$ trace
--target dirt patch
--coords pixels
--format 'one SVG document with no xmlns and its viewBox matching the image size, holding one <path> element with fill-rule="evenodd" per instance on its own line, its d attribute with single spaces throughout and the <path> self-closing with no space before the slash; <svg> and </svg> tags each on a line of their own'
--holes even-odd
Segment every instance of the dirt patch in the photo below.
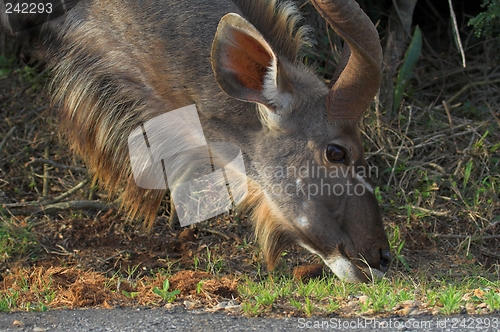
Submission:
<svg viewBox="0 0 500 332">
<path fill-rule="evenodd" d="M 169 279 L 172 289 L 177 289 L 181 291 L 181 294 L 195 296 L 199 295 L 200 296 L 215 295 L 227 299 L 234 299 L 238 298 L 237 283 L 237 279 L 225 277 L 219 278 L 209 273 L 198 271 L 184 270 L 186 271 L 179 271 Z"/>
</svg>

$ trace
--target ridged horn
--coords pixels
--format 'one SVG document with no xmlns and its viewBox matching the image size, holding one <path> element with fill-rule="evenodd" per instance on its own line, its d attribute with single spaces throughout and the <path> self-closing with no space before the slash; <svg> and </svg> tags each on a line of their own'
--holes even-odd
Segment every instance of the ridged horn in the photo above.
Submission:
<svg viewBox="0 0 500 332">
<path fill-rule="evenodd" d="M 364 111 L 368 108 L 380 86 L 382 75 L 381 71 L 382 57 L 382 50 L 378 33 L 370 19 L 354 0 L 311 0 L 311 2 L 319 12 L 328 22 L 338 35 L 346 41 L 343 52 L 343 57 L 350 56 L 343 70 L 329 92 L 327 100 L 327 110 L 330 121 L 346 120 L 359 121 Z"/>
</svg>

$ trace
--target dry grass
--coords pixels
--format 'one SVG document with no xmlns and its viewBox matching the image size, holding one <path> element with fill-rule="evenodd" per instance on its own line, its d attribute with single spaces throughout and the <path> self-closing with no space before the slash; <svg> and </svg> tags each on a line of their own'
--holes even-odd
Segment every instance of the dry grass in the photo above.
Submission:
<svg viewBox="0 0 500 332">
<path fill-rule="evenodd" d="M 471 255 L 487 267 L 497 264 L 500 258 L 499 246 L 500 214 L 500 134 L 498 86 L 499 75 L 498 68 L 498 43 L 488 40 L 480 42 L 468 40 L 470 45 L 466 44 L 467 68 L 460 68 L 460 56 L 458 52 L 439 56 L 427 50 L 419 62 L 405 102 L 400 108 L 400 112 L 391 118 L 385 116 L 383 107 L 366 119 L 364 130 L 367 144 L 371 151 L 368 155 L 369 162 L 380 167 L 378 183 L 381 188 L 384 206 L 392 212 L 389 224 L 401 226 L 411 235 L 422 231 L 428 239 L 444 249 Z"/>
<path fill-rule="evenodd" d="M 73 308 L 92 307 L 111 308 L 118 305 L 151 306 L 161 306 L 167 303 L 153 291 L 156 287 L 161 289 L 167 276 L 161 273 L 151 276 L 138 279 L 129 279 L 120 277 L 108 278 L 101 273 L 90 271 L 83 271 L 76 267 L 34 267 L 32 268 L 15 269 L 4 277 L 2 288 L 11 294 L 15 294 L 15 301 L 19 309 L 30 310 L 39 310 L 65 308 Z M 216 278 L 209 273 L 189 271 L 180 271 L 169 278 L 171 289 L 179 289 L 181 297 L 203 305 L 215 305 L 224 298 L 238 298 L 236 287 L 237 283 L 235 279 L 226 277 Z M 2 300 L 9 297 L 2 295 Z"/>
</svg>

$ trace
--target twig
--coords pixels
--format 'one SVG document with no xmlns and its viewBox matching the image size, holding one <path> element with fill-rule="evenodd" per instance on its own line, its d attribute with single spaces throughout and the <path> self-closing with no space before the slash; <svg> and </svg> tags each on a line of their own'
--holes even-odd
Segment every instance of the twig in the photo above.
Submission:
<svg viewBox="0 0 500 332">
<path fill-rule="evenodd" d="M 495 84 L 500 83 L 500 79 L 496 79 L 494 80 L 490 80 L 475 82 L 469 83 L 467 84 L 463 87 L 456 93 L 453 96 L 446 100 L 446 103 L 449 105 L 457 98 L 470 88 L 475 86 L 491 84 Z"/>
<path fill-rule="evenodd" d="M 493 118 L 494 118 L 500 128 L 500 119 L 491 108 L 491 107 L 488 102 L 487 104 L 488 108 Z"/>
<path fill-rule="evenodd" d="M 473 236 L 471 235 L 449 234 L 429 234 L 430 236 L 435 237 L 440 237 L 452 239 L 466 239 Z M 500 239 L 500 235 L 484 235 L 486 236 L 481 236 L 476 239 L 489 240 Z"/>
<path fill-rule="evenodd" d="M 434 132 L 432 132 L 432 133 L 428 135 L 424 135 L 419 137 L 415 137 L 413 140 L 414 142 L 418 142 L 425 141 L 433 137 L 435 137 L 436 133 Z M 454 130 L 456 130 L 461 129 L 465 127 L 466 129 L 470 127 L 471 123 L 472 122 L 467 122 L 457 125 L 454 126 Z M 438 135 L 444 136 L 446 133 L 451 132 L 450 128 L 444 128 L 438 132 L 440 132 L 440 134 Z"/>
<path fill-rule="evenodd" d="M 452 19 L 453 26 L 453 30 L 455 35 L 455 39 L 458 47 L 461 54 L 462 60 L 462 65 L 464 69 L 466 67 L 466 63 L 465 54 L 460 36 L 456 17 L 453 7 L 452 0 L 448 0 L 450 10 L 450 14 Z"/>
<path fill-rule="evenodd" d="M 415 210 L 421 211 L 422 212 L 427 213 L 431 215 L 443 217 L 445 216 L 449 216 L 449 212 L 444 212 L 434 211 L 423 208 L 416 206 L 411 205 L 410 207 Z"/>
<path fill-rule="evenodd" d="M 436 75 L 423 82 L 419 85 L 419 89 L 424 90 L 435 84 L 439 81 L 446 80 L 451 76 L 458 74 L 464 74 L 471 73 L 484 67 L 484 63 L 479 66 L 469 65 L 466 67 L 468 68 L 456 67 L 449 70 L 443 71 L 438 75 Z M 428 51 L 431 51 L 437 59 L 438 55 L 429 47 Z M 489 76 L 490 79 L 494 79 L 494 78 L 499 76 L 498 74 Z M 458 82 L 453 82 L 456 83 Z"/>
<path fill-rule="evenodd" d="M 32 84 L 29 84 L 22 88 L 23 89 L 8 99 L 3 103 L 3 105 L 7 105 L 8 104 L 12 101 L 16 99 L 20 96 L 31 87 L 32 87 Z"/>
<path fill-rule="evenodd" d="M 451 131 L 453 134 L 453 123 L 449 106 L 446 100 L 443 100 L 442 103 L 447 115 Z"/>
<path fill-rule="evenodd" d="M 89 171 L 86 168 L 82 167 L 74 166 L 70 166 L 57 163 L 49 159 L 37 158 L 32 158 L 32 160 L 26 164 L 28 165 L 32 163 L 41 163 L 48 164 L 54 167 L 65 170 L 70 170 L 80 172 L 85 172 Z"/>
<path fill-rule="evenodd" d="M 105 204 L 101 202 L 97 201 L 70 201 L 66 202 L 58 203 L 46 205 L 30 206 L 17 209 L 17 208 L 12 209 L 6 208 L 9 213 L 14 216 L 21 215 L 25 215 L 34 214 L 42 212 L 46 214 L 49 214 L 62 211 L 73 210 L 86 210 L 84 209 L 102 210 L 102 211 L 111 209 L 115 206 L 109 204 Z"/>
<path fill-rule="evenodd" d="M 500 254 L 492 252 L 486 248 L 485 247 L 481 247 L 481 251 L 484 255 L 499 259 L 500 259 Z"/>
<path fill-rule="evenodd" d="M 20 113 L 19 115 L 11 117 L 9 117 L 9 120 L 14 121 L 20 119 L 24 119 L 28 118 L 33 114 L 39 114 L 45 111 L 48 107 L 49 106 L 43 106 L 36 109 L 34 109 L 26 113 Z"/>
<path fill-rule="evenodd" d="M 85 179 L 85 180 L 81 182 L 69 190 L 62 194 L 50 200 L 43 201 L 39 204 L 43 205 L 48 204 L 53 204 L 61 201 L 67 197 L 68 197 L 83 187 L 91 181 L 89 179 Z"/>
<path fill-rule="evenodd" d="M 474 237 L 470 235 L 447 234 L 431 234 L 432 237 L 441 238 L 448 238 L 463 239 L 472 238 L 474 242 L 475 241 L 479 240 L 483 240 L 500 239 L 500 235 L 489 235 Z"/>
<path fill-rule="evenodd" d="M 0 55 L 5 56 L 5 38 L 6 34 L 3 30 L 1 33 L 0 31 Z"/>
<path fill-rule="evenodd" d="M 107 262 L 121 255 L 126 252 L 127 252 L 126 250 L 122 250 L 113 255 L 104 259 L 104 262 Z"/>
<path fill-rule="evenodd" d="M 389 187 L 391 182 L 394 177 L 395 172 L 401 151 L 403 148 L 404 138 L 405 138 L 409 137 L 407 135 L 409 130 L 410 122 L 411 124 L 413 106 L 412 105 L 409 109 L 409 113 L 407 125 L 405 129 L 405 132 L 403 138 L 402 143 L 396 154 L 396 156 L 391 172 L 391 174 L 387 183 L 388 188 Z"/>
<path fill-rule="evenodd" d="M 76 192 L 78 190 L 85 186 L 90 180 L 86 179 L 78 184 L 74 187 L 62 194 L 52 199 L 48 200 L 40 201 L 41 202 L 36 201 L 17 203 L 4 204 L 3 207 L 8 208 L 15 208 L 41 206 L 48 205 L 60 202 L 60 201 Z"/>
<path fill-rule="evenodd" d="M 410 33 L 407 26 L 403 23 L 405 21 L 403 16 L 400 10 L 396 0 L 392 0 L 393 7 L 397 15 L 399 20 L 401 23 L 401 25 L 405 31 L 405 33 L 409 35 Z"/>
<path fill-rule="evenodd" d="M 16 129 L 15 125 L 14 127 L 11 128 L 4 138 L 0 143 L 0 152 L 1 152 L 9 137 L 13 134 Z"/>
<path fill-rule="evenodd" d="M 42 244 L 40 244 L 45 251 L 49 254 L 54 254 L 64 256 L 75 256 L 75 254 L 71 252 L 70 253 L 67 249 L 60 245 L 58 245 L 56 246 L 62 250 L 60 251 L 58 251 L 54 249 L 52 249 Z"/>
<path fill-rule="evenodd" d="M 209 233 L 215 234 L 220 236 L 224 238 L 228 241 L 231 239 L 229 236 L 219 231 L 210 229 L 206 229 L 205 231 Z"/>
<path fill-rule="evenodd" d="M 426 4 L 428 8 L 432 13 L 440 22 L 442 24 L 446 25 L 447 23 L 447 21 L 442 17 L 442 13 L 439 12 L 436 8 L 431 0 L 425 0 Z M 430 18 L 430 15 L 429 16 Z"/>
<path fill-rule="evenodd" d="M 49 169 L 48 164 L 44 163 L 43 170 L 43 179 L 42 196 L 44 197 L 48 197 L 49 191 Z M 44 158 L 48 159 L 50 151 L 49 148 L 50 150 L 49 144 L 46 144 L 44 148 Z"/>
<path fill-rule="evenodd" d="M 26 92 L 27 90 L 33 86 L 33 84 L 31 83 L 29 84 L 28 84 L 20 91 L 4 102 L 3 101 L 3 105 L 6 105 L 12 101 L 16 99 Z M 36 80 L 38 79 L 48 71 L 48 66 L 33 79 Z M 35 68 L 35 69 L 39 67 L 42 63 L 41 61 Z"/>
<path fill-rule="evenodd" d="M 459 136 L 461 136 L 476 132 L 477 128 L 468 130 L 450 135 L 440 134 L 436 134 L 438 135 L 429 138 L 427 142 L 421 143 L 414 146 L 412 148 L 416 149 L 436 144 L 437 141 L 443 141 L 438 139 L 445 137 L 449 139 Z M 481 126 L 483 125 L 485 124 L 481 124 Z"/>
<path fill-rule="evenodd" d="M 437 164 L 433 162 L 426 162 L 425 164 L 434 168 L 435 168 L 439 173 L 444 174 L 447 172 L 444 169 L 444 168 Z"/>
</svg>

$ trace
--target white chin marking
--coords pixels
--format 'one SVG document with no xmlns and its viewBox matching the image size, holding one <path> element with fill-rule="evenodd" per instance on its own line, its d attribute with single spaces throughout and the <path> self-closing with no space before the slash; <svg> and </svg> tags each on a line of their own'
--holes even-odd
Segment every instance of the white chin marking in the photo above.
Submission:
<svg viewBox="0 0 500 332">
<path fill-rule="evenodd" d="M 371 268 L 370 267 L 360 268 L 353 264 L 350 260 L 343 256 L 339 254 L 330 256 L 326 259 L 316 251 L 314 249 L 303 243 L 299 242 L 298 244 L 310 252 L 315 254 L 321 257 L 325 263 L 332 271 L 337 277 L 343 281 L 353 283 L 366 282 L 366 279 L 361 279 L 360 276 L 362 274 L 366 275 L 369 279 L 374 280 L 380 279 L 383 277 L 384 273 L 377 269 Z"/>
<path fill-rule="evenodd" d="M 383 277 L 384 273 L 377 269 L 371 268 L 370 267 L 360 268 L 355 265 L 348 259 L 342 256 L 332 256 L 324 260 L 325 262 L 330 268 L 341 280 L 352 283 L 365 282 L 366 280 L 360 278 L 359 276 L 362 272 L 368 279 L 373 280 L 381 279 Z"/>
<path fill-rule="evenodd" d="M 331 257 L 324 260 L 331 270 L 343 281 L 354 283 L 360 282 L 364 281 L 358 277 L 359 270 L 351 261 L 346 258 L 342 256 L 334 256 L 336 257 Z"/>
<path fill-rule="evenodd" d="M 358 278 L 358 274 L 357 267 L 353 264 L 346 258 L 340 255 L 332 256 L 326 259 L 321 255 L 313 249 L 307 245 L 303 243 L 298 244 L 312 253 L 316 254 L 322 258 L 327 266 L 331 269 L 334 274 L 342 280 L 353 283 L 361 282 L 365 281 Z"/>
</svg>

